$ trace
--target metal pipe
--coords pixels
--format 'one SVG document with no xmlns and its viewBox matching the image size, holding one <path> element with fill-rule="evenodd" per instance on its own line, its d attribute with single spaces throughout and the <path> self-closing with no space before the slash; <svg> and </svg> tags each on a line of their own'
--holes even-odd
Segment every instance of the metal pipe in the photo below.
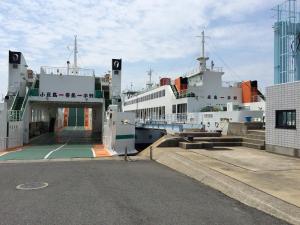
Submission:
<svg viewBox="0 0 300 225">
<path fill-rule="evenodd" d="M 128 153 L 128 150 L 126 145 L 125 149 L 124 160 L 127 161 L 128 161 L 128 155 L 127 157 Z"/>
</svg>

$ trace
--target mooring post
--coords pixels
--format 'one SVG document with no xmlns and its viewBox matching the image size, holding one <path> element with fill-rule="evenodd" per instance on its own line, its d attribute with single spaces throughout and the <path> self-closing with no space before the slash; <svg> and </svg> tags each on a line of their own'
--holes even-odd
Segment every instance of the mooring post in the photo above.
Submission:
<svg viewBox="0 0 300 225">
<path fill-rule="evenodd" d="M 127 161 L 128 160 L 127 155 L 128 154 L 127 145 L 125 148 L 124 160 Z"/>
<path fill-rule="evenodd" d="M 150 160 L 153 160 L 153 149 L 151 145 L 150 148 Z"/>
</svg>

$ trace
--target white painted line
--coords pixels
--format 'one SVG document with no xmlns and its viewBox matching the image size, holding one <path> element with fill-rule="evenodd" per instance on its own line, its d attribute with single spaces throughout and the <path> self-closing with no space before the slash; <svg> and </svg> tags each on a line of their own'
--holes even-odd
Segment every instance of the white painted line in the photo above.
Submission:
<svg viewBox="0 0 300 225">
<path fill-rule="evenodd" d="M 93 154 L 93 157 L 96 158 L 96 154 L 93 147 L 92 146 L 91 150 Z"/>
<path fill-rule="evenodd" d="M 5 155 L 11 152 L 5 152 L 1 154 L 0 152 L 0 157 Z"/>
<path fill-rule="evenodd" d="M 66 143 L 63 145 L 62 145 L 59 147 L 49 152 L 44 158 L 44 159 L 48 159 L 51 154 L 59 150 L 65 146 L 66 145 L 68 144 Z"/>
</svg>

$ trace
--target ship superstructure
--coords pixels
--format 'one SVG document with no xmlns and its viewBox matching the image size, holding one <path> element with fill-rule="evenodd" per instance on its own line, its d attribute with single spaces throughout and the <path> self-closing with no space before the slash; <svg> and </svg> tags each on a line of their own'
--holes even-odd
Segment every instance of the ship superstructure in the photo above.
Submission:
<svg viewBox="0 0 300 225">
<path fill-rule="evenodd" d="M 209 58 L 205 56 L 205 35 L 202 31 L 202 55 L 197 59 L 199 62 L 199 67 L 191 72 L 173 80 L 169 78 L 161 78 L 158 85 L 151 86 L 147 85 L 148 88 L 144 91 L 138 92 L 128 92 L 124 93 L 123 110 L 128 111 L 135 112 L 138 121 L 145 123 L 148 121 L 163 121 L 167 123 L 188 122 L 189 114 L 193 113 L 208 112 L 222 112 L 248 110 L 249 111 L 264 111 L 264 97 L 258 88 L 257 81 L 223 82 L 222 78 L 224 74 L 223 69 L 219 67 L 215 67 L 213 60 L 209 68 L 207 65 Z"/>
</svg>

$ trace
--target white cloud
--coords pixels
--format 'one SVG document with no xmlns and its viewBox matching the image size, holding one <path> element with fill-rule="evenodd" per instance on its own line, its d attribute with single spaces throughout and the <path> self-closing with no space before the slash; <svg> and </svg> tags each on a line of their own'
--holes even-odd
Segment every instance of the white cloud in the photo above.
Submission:
<svg viewBox="0 0 300 225">
<path fill-rule="evenodd" d="M 3 13 L 0 17 L 0 39 L 1 43 L 0 50 L 1 63 L 3 64 L 3 52 L 7 52 L 9 48 L 23 51 L 27 60 L 27 64 L 37 70 L 42 64 L 63 66 L 69 54 L 66 45 L 72 45 L 74 34 L 78 34 L 80 59 L 83 66 L 109 68 L 111 57 L 121 57 L 129 63 L 144 61 L 152 62 L 167 59 L 185 58 L 199 52 L 199 39 L 194 37 L 200 34 L 203 27 L 207 27 L 208 32 L 220 53 L 232 50 L 236 54 L 243 49 L 253 52 L 257 51 L 271 54 L 272 48 L 272 39 L 271 20 L 263 21 L 253 19 L 253 15 L 259 11 L 269 13 L 269 9 L 279 1 L 269 0 L 262 1 L 258 0 L 220 0 L 216 1 L 196 0 L 151 0 L 128 0 L 124 1 L 94 0 L 85 1 L 77 0 L 49 0 L 45 1 L 29 0 L 10 1 L 6 0 L 0 2 L 0 9 Z M 1 78 L 1 91 L 3 92 L 3 78 Z"/>
</svg>

